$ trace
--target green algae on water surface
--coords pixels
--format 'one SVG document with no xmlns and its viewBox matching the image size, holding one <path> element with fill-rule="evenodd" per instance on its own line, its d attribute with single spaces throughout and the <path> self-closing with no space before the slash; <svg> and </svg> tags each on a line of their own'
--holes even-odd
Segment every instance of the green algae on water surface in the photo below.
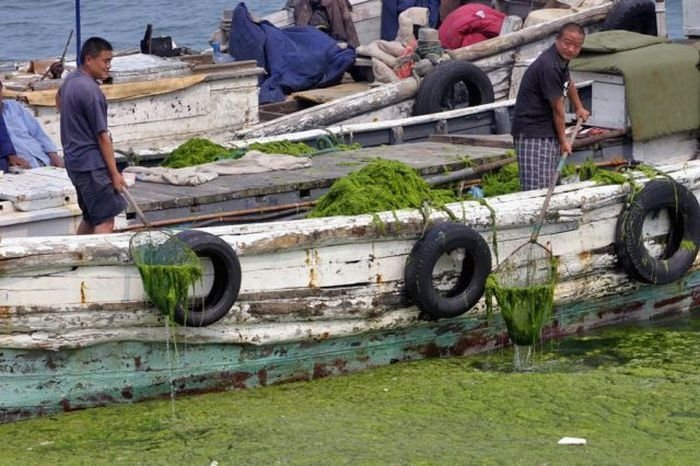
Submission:
<svg viewBox="0 0 700 466">
<path fill-rule="evenodd" d="M 356 215 L 374 213 L 410 208 L 420 208 L 425 201 L 438 206 L 456 200 L 452 192 L 448 190 L 432 190 L 413 168 L 401 162 L 381 159 L 375 159 L 361 169 L 335 181 L 326 195 L 321 197 L 317 205 L 310 213 L 309 217 L 322 217 L 340 215 Z"/>
<path fill-rule="evenodd" d="M 169 400 L 105 407 L 0 425 L 0 436 L 3 440 L 2 464 L 101 465 L 133 465 L 340 464 L 617 465 L 697 464 L 700 429 L 700 316 L 678 320 L 614 327 L 545 344 L 533 373 L 513 373 L 511 349 L 497 350 L 474 356 L 403 362 L 355 374 L 241 391 L 176 397 L 174 416 Z M 569 447 L 556 444 L 563 435 L 586 438 L 587 446 Z"/>
<path fill-rule="evenodd" d="M 511 339 L 516 345 L 531 345 L 537 342 L 540 337 L 542 328 L 550 321 L 552 314 L 554 290 L 555 286 L 553 282 L 542 284 L 535 284 L 528 286 L 502 286 L 493 273 L 487 279 L 485 289 L 485 296 L 487 311 L 490 315 L 493 311 L 493 297 L 498 302 L 499 308 Z"/>
</svg>

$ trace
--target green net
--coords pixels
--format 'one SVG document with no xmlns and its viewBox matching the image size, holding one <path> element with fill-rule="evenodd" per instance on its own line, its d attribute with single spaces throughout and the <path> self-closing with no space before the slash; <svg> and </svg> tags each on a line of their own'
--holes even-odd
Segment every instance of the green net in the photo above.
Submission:
<svg viewBox="0 0 700 466">
<path fill-rule="evenodd" d="M 487 279 L 485 290 L 487 309 L 491 311 L 494 297 L 497 302 L 511 339 L 516 345 L 532 345 L 538 341 L 542 329 L 551 319 L 552 314 L 554 290 L 556 282 L 556 261 L 547 248 L 536 242 L 529 242 L 520 247 L 503 262 Z"/>
<path fill-rule="evenodd" d="M 144 231 L 136 234 L 131 238 L 129 248 L 130 254 L 139 271 L 145 290 L 153 304 L 164 314 L 172 320 L 177 306 L 186 304 L 190 291 L 202 277 L 203 273 L 201 263 L 195 252 L 185 243 L 175 236 L 161 231 Z"/>
</svg>

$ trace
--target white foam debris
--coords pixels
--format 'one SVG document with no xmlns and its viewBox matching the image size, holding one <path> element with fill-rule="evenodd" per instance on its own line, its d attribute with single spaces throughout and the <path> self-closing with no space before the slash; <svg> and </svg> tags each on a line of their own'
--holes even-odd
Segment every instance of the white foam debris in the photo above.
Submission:
<svg viewBox="0 0 700 466">
<path fill-rule="evenodd" d="M 586 445 L 587 443 L 586 439 L 582 438 L 572 437 L 562 437 L 558 442 L 559 445 Z"/>
</svg>

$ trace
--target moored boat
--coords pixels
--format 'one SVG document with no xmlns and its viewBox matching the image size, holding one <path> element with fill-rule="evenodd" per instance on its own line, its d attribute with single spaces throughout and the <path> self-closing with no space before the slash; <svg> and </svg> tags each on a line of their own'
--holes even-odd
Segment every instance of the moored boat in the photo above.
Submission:
<svg viewBox="0 0 700 466">
<path fill-rule="evenodd" d="M 591 31 L 599 29 L 610 11 L 627 7 L 614 5 L 612 1 L 587 0 L 560 4 L 561 8 L 535 9 L 531 22 L 522 29 L 448 52 L 454 61 L 467 61 L 476 66 L 481 87 L 488 85 L 489 90 L 476 92 L 471 83 L 476 76 L 458 73 L 451 79 L 432 79 L 433 84 L 423 86 L 415 77 L 369 89 L 366 82 L 355 86 L 345 82 L 337 89 L 311 90 L 279 105 L 258 107 L 258 77 L 265 72 L 249 61 L 213 64 L 211 55 L 198 55 L 164 58 L 143 54 L 116 56 L 114 63 L 114 85 L 104 87 L 110 103 L 110 124 L 115 144 L 125 150 L 158 146 L 165 143 L 182 142 L 196 134 L 212 138 L 226 131 L 242 139 L 267 136 L 326 126 L 341 122 L 364 122 L 413 116 L 415 95 L 438 92 L 446 93 L 460 82 L 466 84 L 472 95 L 430 110 L 435 111 L 464 106 L 472 106 L 513 97 L 523 70 L 538 53 L 552 43 L 558 28 L 568 21 L 576 21 Z M 6 78 L 7 95 L 21 99 L 37 115 L 51 137 L 58 141 L 58 117 L 54 104 L 56 80 L 40 80 L 40 74 L 18 75 L 9 72 Z M 363 44 L 380 38 L 381 3 L 377 0 L 353 0 L 353 20 Z M 294 16 L 286 10 L 264 18 L 280 27 L 289 26 Z M 634 24 L 612 24 L 608 27 L 634 27 Z M 525 18 L 529 10 L 518 13 Z M 359 65 L 369 61 L 360 57 Z M 446 74 L 438 69 L 435 75 Z"/>
<path fill-rule="evenodd" d="M 440 318 L 468 293 L 477 299 L 490 263 L 494 266 L 528 238 L 545 194 L 542 190 L 458 203 L 430 212 L 414 210 L 189 230 L 179 234 L 202 257 L 206 277 L 194 294 L 204 301 L 179 315 L 180 320 L 194 326 L 165 325 L 166 318 L 150 305 L 137 270 L 128 253 L 132 234 L 4 239 L 0 246 L 0 372 L 0 418 L 5 421 L 98 405 L 188 393 L 266 385 L 292 380 L 306 380 L 415 358 L 466 354 L 506 344 L 505 329 L 497 314 L 488 320 L 481 300 L 458 317 Z M 696 258 L 699 231 L 697 195 L 700 191 L 700 162 L 694 161 L 660 168 L 669 178 L 650 179 L 638 172 L 633 183 L 601 186 L 589 181 L 560 186 L 554 192 L 540 239 L 549 245 L 558 263 L 554 321 L 545 329 L 545 338 L 603 325 L 686 311 L 697 304 L 700 280 Z M 417 258 L 427 262 L 429 275 L 420 280 L 420 292 L 438 296 L 435 305 L 410 300 L 405 287 L 417 272 L 410 264 Z M 483 247 L 465 247 L 459 238 L 465 228 L 476 243 Z"/>
</svg>

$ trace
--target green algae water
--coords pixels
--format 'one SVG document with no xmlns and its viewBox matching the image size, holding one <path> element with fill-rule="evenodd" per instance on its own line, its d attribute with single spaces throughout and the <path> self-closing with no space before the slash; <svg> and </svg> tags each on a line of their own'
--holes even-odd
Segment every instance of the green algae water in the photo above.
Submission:
<svg viewBox="0 0 700 466">
<path fill-rule="evenodd" d="M 178 398 L 174 417 L 168 400 L 88 410 L 0 426 L 3 465 L 51 464 L 199 465 L 278 464 L 512 464 L 524 465 L 695 464 L 699 455 L 700 417 L 700 313 L 671 321 L 613 328 L 545 344 L 534 373 L 514 373 L 511 350 L 500 350 L 472 357 L 437 359 L 391 365 L 347 376 L 249 390 Z M 556 443 L 563 436 L 586 438 L 587 446 L 561 446 Z"/>
</svg>

